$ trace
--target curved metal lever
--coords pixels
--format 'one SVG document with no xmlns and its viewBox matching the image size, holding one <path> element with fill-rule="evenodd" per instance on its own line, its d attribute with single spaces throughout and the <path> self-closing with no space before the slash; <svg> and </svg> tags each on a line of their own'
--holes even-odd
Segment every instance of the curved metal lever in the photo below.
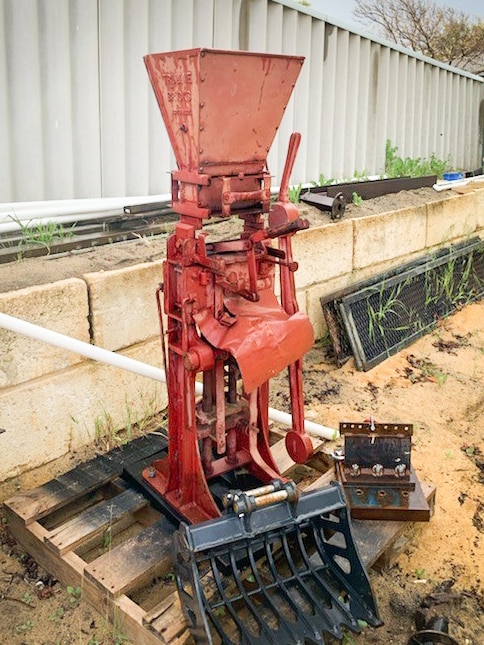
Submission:
<svg viewBox="0 0 484 645">
<path fill-rule="evenodd" d="M 292 172 L 297 154 L 301 139 L 301 135 L 298 131 L 291 134 L 288 146 L 288 150 L 280 187 L 278 199 L 279 202 L 286 203 L 289 201 L 288 191 L 289 187 L 289 182 Z"/>
</svg>

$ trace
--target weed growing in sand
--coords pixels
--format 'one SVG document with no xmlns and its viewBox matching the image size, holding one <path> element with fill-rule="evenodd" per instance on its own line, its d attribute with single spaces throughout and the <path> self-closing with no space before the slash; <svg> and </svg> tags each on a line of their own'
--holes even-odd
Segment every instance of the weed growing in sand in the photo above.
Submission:
<svg viewBox="0 0 484 645">
<path fill-rule="evenodd" d="M 77 586 L 76 587 L 68 585 L 66 589 L 67 592 L 70 597 L 70 603 L 73 604 L 78 604 L 81 598 L 82 592 L 81 587 Z"/>
<path fill-rule="evenodd" d="M 49 620 L 53 622 L 59 622 L 64 618 L 65 612 L 64 608 L 62 606 L 57 608 L 55 612 L 53 614 L 49 615 Z"/>
<path fill-rule="evenodd" d="M 31 227 L 31 221 L 25 222 L 14 216 L 10 215 L 10 218 L 18 225 L 21 234 L 21 238 L 18 245 L 19 251 L 19 259 L 21 259 L 23 247 L 34 245 L 43 245 L 49 250 L 54 243 L 63 241 L 72 237 L 74 226 L 66 228 L 63 225 L 53 221 L 39 222 Z"/>
<path fill-rule="evenodd" d="M 16 634 L 20 634 L 25 633 L 32 630 L 34 626 L 34 622 L 32 620 L 28 620 L 24 622 L 15 626 L 14 630 Z"/>
<path fill-rule="evenodd" d="M 311 181 L 311 185 L 315 187 L 321 187 L 331 185 L 335 183 L 336 183 L 335 179 L 331 178 L 326 179 L 323 173 L 320 173 L 319 178 L 317 181 Z"/>
<path fill-rule="evenodd" d="M 300 200 L 300 196 L 302 189 L 302 185 L 301 183 L 296 186 L 290 186 L 288 190 L 288 194 L 290 202 L 294 203 L 298 203 Z"/>
<path fill-rule="evenodd" d="M 352 203 L 356 206 L 361 206 L 363 201 L 363 198 L 357 192 L 353 192 L 352 195 Z"/>
<path fill-rule="evenodd" d="M 438 159 L 433 153 L 429 159 L 402 157 L 397 156 L 398 147 L 391 145 L 391 141 L 387 139 L 385 154 L 385 172 L 386 176 L 392 178 L 409 176 L 416 177 L 430 175 L 437 175 L 438 178 L 442 178 L 444 172 L 450 169 L 451 166 L 449 157 L 444 160 Z"/>
<path fill-rule="evenodd" d="M 395 327 L 391 329 L 386 329 L 385 324 L 387 318 L 390 314 L 397 318 L 400 311 L 405 310 L 404 304 L 399 297 L 404 286 L 401 282 L 391 289 L 389 294 L 386 293 L 387 289 L 386 285 L 382 284 L 377 295 L 377 299 L 375 303 L 368 301 L 368 335 L 373 342 L 377 331 L 384 339 L 386 331 L 396 331 Z"/>
</svg>

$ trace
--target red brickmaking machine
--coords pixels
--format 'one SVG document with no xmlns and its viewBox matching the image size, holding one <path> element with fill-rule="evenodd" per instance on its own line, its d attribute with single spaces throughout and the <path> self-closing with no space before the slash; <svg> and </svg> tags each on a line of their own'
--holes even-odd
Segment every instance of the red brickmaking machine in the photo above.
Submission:
<svg viewBox="0 0 484 645">
<path fill-rule="evenodd" d="M 162 332 L 167 373 L 168 405 L 168 454 L 142 471 L 145 483 L 181 523 L 174 538 L 177 583 L 185 616 L 197 643 L 328 643 L 330 639 L 342 639 L 345 629 L 357 632 L 362 621 L 377 627 L 380 623 L 368 579 L 353 542 L 344 493 L 337 482 L 315 491 L 299 494 L 294 483 L 280 475 L 269 444 L 269 380 L 287 368 L 293 424 L 286 436 L 287 452 L 296 463 L 306 463 L 312 454 L 312 443 L 304 428 L 302 359 L 313 343 L 313 329 L 307 316 L 298 310 L 294 277 L 297 266 L 292 254 L 292 236 L 308 226 L 288 198 L 289 181 L 301 137 L 292 133 L 277 200 L 272 204 L 267 157 L 303 63 L 303 57 L 200 49 L 146 55 L 145 63 L 176 159 L 178 169 L 172 172 L 172 205 L 181 218 L 168 238 L 163 278 L 163 306 L 166 322 Z M 241 230 L 235 239 L 209 242 L 202 226 L 209 218 L 238 216 Z"/>
</svg>

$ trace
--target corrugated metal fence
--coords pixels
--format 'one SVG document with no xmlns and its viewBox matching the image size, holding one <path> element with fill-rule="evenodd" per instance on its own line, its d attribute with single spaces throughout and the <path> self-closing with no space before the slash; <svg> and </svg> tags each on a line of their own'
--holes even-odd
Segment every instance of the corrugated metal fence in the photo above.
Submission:
<svg viewBox="0 0 484 645">
<path fill-rule="evenodd" d="M 484 80 L 439 64 L 349 30 L 290 0 L 0 0 L 0 202 L 106 196 L 141 195 L 169 192 L 169 171 L 175 166 L 170 147 L 143 63 L 144 54 L 199 46 L 305 55 L 306 61 L 268 161 L 277 185 L 291 131 L 302 131 L 303 141 L 293 176 L 294 183 L 316 180 L 321 176 L 345 179 L 356 172 L 379 173 L 383 168 L 387 138 L 402 156 L 450 158 L 455 167 L 474 168 L 482 164 L 484 120 Z"/>
</svg>

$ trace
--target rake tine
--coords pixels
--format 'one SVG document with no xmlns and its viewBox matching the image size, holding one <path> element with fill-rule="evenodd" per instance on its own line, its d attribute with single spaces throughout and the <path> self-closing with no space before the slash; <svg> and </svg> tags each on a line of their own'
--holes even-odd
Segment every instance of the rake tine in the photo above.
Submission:
<svg viewBox="0 0 484 645">
<path fill-rule="evenodd" d="M 256 609 L 249 595 L 243 587 L 239 576 L 234 574 L 233 578 L 242 597 L 246 605 L 255 619 L 261 630 L 266 636 L 270 642 L 276 645 L 278 641 L 271 632 L 264 620 L 260 618 Z M 229 550 L 230 560 L 232 571 L 237 571 L 237 564 L 232 550 Z M 250 547 L 246 550 L 250 553 Z"/>
<path fill-rule="evenodd" d="M 320 569 L 313 566 L 308 556 L 306 548 L 300 532 L 297 535 L 301 554 L 308 568 L 313 572 L 315 581 L 321 589 L 330 599 L 333 604 L 340 609 L 349 623 L 345 623 L 346 626 L 360 632 L 357 620 L 354 619 L 349 612 L 347 607 L 340 597 L 322 577 Z M 312 529 L 314 534 L 315 542 L 321 557 L 322 557 L 318 544 L 320 537 L 316 534 L 318 533 L 317 529 L 313 525 Z M 324 570 L 328 570 L 328 565 L 324 562 Z"/>
<path fill-rule="evenodd" d="M 344 533 L 347 549 L 343 550 L 335 545 L 328 545 L 323 540 L 320 531 L 313 525 L 312 529 L 318 551 L 323 561 L 327 563 L 332 573 L 338 580 L 347 592 L 351 607 L 357 608 L 359 612 L 357 616 L 367 621 L 371 624 L 380 625 L 381 623 L 376 616 L 372 606 L 372 598 L 362 598 L 366 590 L 362 588 L 358 593 L 351 583 L 349 579 L 364 578 L 367 583 L 367 576 L 357 556 L 356 549 L 350 533 L 339 529 Z M 333 552 L 347 559 L 351 559 L 353 563 L 359 563 L 354 567 L 359 569 L 352 572 L 351 576 L 344 573 L 343 570 L 332 562 L 328 555 L 328 547 Z M 353 611 L 351 611 L 349 615 L 353 616 Z M 365 587 L 368 585 L 361 585 Z"/>
<path fill-rule="evenodd" d="M 286 582 L 279 573 L 275 564 L 269 542 L 266 538 L 264 541 L 265 545 L 265 550 L 269 567 L 274 579 L 279 583 L 278 591 L 281 591 L 284 595 L 288 603 L 294 610 L 299 620 L 301 620 L 312 634 L 312 636 L 316 642 L 325 644 L 325 642 L 318 630 L 311 623 L 301 611 L 301 609 L 293 599 L 289 591 L 286 586 Z"/>
<path fill-rule="evenodd" d="M 294 640 L 289 623 L 278 609 L 267 591 L 267 589 L 262 580 L 252 550 L 248 551 L 250 564 L 256 581 L 259 587 L 260 592 L 263 594 L 266 601 L 270 606 L 272 612 L 277 616 L 279 623 L 283 625 L 284 629 L 287 634 L 284 638 L 285 643 L 290 641 L 286 641 L 287 636 L 288 637 Z M 285 591 L 282 587 L 278 587 L 278 592 L 281 592 L 281 595 L 286 595 Z"/>
<path fill-rule="evenodd" d="M 221 599 L 223 603 L 223 607 L 227 610 L 240 632 L 243 636 L 245 629 L 236 612 L 233 608 L 232 603 L 224 591 L 219 570 L 216 561 L 216 557 L 212 556 L 210 558 L 210 562 L 214 580 Z M 207 599 L 207 608 L 209 611 L 212 621 L 217 623 L 220 629 L 219 634 L 222 638 L 224 643 L 232 644 L 232 641 L 227 639 L 226 633 L 217 617 L 215 615 Z"/>
<path fill-rule="evenodd" d="M 305 595 L 325 627 L 323 629 L 335 637 L 341 639 L 343 635 L 340 629 L 336 625 L 332 625 L 328 619 L 326 614 L 321 610 L 318 604 L 314 602 L 314 597 L 297 568 L 293 560 L 289 545 L 287 541 L 287 535 L 282 535 L 282 543 L 285 555 L 294 577 L 298 582 Z"/>
</svg>

